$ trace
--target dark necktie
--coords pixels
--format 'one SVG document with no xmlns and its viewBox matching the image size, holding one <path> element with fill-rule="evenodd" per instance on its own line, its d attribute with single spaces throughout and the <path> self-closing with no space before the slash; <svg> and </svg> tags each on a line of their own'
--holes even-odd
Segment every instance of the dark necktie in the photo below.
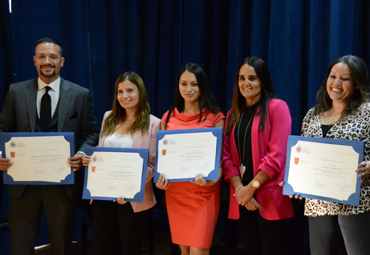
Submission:
<svg viewBox="0 0 370 255">
<path fill-rule="evenodd" d="M 42 132 L 47 132 L 51 119 L 51 98 L 48 92 L 52 88 L 48 86 L 45 87 L 46 91 L 41 100 L 40 119 L 40 123 Z"/>
</svg>

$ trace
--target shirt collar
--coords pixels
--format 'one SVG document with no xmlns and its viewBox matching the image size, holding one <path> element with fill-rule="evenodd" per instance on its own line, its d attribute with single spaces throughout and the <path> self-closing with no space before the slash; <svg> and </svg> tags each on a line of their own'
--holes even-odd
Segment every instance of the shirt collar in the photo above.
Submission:
<svg viewBox="0 0 370 255">
<path fill-rule="evenodd" d="M 47 86 L 51 87 L 55 92 L 59 93 L 60 87 L 60 78 L 59 76 L 56 80 L 49 84 L 47 84 L 44 82 L 39 78 L 38 79 L 38 90 L 42 90 L 43 89 Z"/>
</svg>

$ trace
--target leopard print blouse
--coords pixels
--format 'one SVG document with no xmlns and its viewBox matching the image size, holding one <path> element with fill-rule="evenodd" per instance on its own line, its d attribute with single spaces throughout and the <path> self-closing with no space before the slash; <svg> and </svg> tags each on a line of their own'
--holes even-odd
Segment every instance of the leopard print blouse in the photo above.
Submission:
<svg viewBox="0 0 370 255">
<path fill-rule="evenodd" d="M 364 141 L 365 145 L 364 152 L 364 161 L 370 161 L 370 103 L 363 103 L 355 114 L 348 116 L 334 125 L 327 133 L 326 138 Z M 356 206 L 324 201 L 315 199 L 306 199 L 304 215 L 309 216 L 336 215 L 352 215 L 362 213 L 370 210 L 370 177 L 368 174 L 363 180 L 361 186 L 360 205 Z M 313 107 L 308 112 L 303 120 L 301 131 L 301 136 L 316 137 L 323 137 L 320 121 L 320 115 L 314 115 Z"/>
</svg>

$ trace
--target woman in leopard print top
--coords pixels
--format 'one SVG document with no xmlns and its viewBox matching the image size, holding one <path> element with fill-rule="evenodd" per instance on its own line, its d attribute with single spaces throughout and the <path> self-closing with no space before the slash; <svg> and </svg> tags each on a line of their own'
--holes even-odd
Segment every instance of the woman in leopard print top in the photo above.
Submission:
<svg viewBox="0 0 370 255">
<path fill-rule="evenodd" d="M 364 161 L 358 165 L 357 174 L 362 178 L 360 204 L 359 206 L 346 205 L 337 203 L 313 199 L 307 199 L 305 203 L 305 215 L 309 217 L 310 245 L 312 255 L 316 254 L 323 255 L 340 254 L 345 249 L 349 255 L 370 254 L 370 146 L 370 122 L 369 81 L 368 73 L 365 62 L 358 57 L 349 55 L 337 59 L 330 65 L 326 77 L 319 90 L 316 97 L 317 105 L 308 112 L 303 120 L 301 132 L 303 136 L 365 141 Z"/>
</svg>

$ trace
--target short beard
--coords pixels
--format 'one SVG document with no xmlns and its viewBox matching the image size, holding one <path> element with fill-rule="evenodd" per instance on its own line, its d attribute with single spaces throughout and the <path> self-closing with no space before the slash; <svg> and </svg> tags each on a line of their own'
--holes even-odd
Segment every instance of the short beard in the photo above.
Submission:
<svg viewBox="0 0 370 255">
<path fill-rule="evenodd" d="M 54 77 L 56 73 L 55 74 L 55 70 L 51 75 L 45 75 L 42 71 L 39 73 L 42 73 L 40 74 L 46 78 L 49 78 Z"/>
<path fill-rule="evenodd" d="M 50 75 L 46 75 L 44 72 L 43 74 L 42 67 L 40 67 L 40 73 L 43 77 L 48 78 L 54 77 L 56 75 L 55 70 L 55 66 L 53 66 L 54 70 L 54 72 Z"/>
</svg>

